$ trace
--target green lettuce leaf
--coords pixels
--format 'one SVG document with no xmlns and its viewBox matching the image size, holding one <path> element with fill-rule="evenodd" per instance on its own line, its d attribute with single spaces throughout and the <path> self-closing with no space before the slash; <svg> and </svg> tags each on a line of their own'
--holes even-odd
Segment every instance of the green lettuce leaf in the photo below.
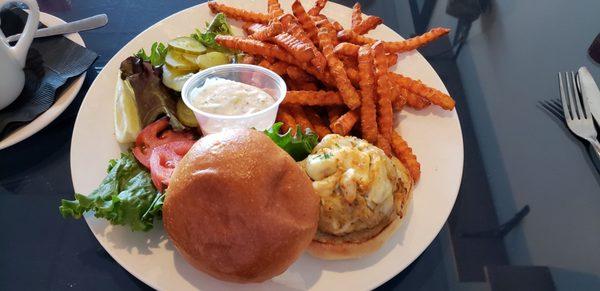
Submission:
<svg viewBox="0 0 600 291">
<path fill-rule="evenodd" d="M 150 51 L 150 55 L 148 56 L 143 48 L 133 55 L 145 61 L 150 62 L 154 67 L 163 66 L 167 52 L 167 47 L 165 44 L 158 42 L 154 42 L 151 47 Z"/>
<path fill-rule="evenodd" d="M 230 51 L 216 43 L 215 39 L 216 35 L 232 35 L 231 28 L 227 21 L 226 16 L 222 13 L 216 14 L 211 23 L 206 24 L 207 27 L 205 32 L 201 32 L 197 28 L 195 33 L 190 36 L 198 41 L 206 47 L 219 52 L 229 53 Z"/>
<path fill-rule="evenodd" d="M 292 134 L 291 129 L 283 135 L 279 134 L 279 131 L 283 123 L 277 122 L 270 128 L 264 131 L 264 132 L 272 141 L 289 154 L 297 161 L 300 161 L 306 158 L 312 151 L 318 142 L 318 136 L 307 128 L 304 134 L 299 126 L 297 127 L 296 134 Z"/>
<path fill-rule="evenodd" d="M 150 174 L 139 164 L 131 153 L 122 153 L 120 158 L 109 161 L 108 173 L 98 188 L 89 195 L 75 194 L 75 200 L 62 200 L 59 209 L 64 218 L 72 217 L 78 219 L 87 211 L 95 211 L 95 217 L 107 219 L 111 224 L 128 226 L 134 231 L 148 231 L 153 227 L 154 219 L 162 216 L 161 212 L 164 195 L 156 190 L 152 183 Z"/>
</svg>

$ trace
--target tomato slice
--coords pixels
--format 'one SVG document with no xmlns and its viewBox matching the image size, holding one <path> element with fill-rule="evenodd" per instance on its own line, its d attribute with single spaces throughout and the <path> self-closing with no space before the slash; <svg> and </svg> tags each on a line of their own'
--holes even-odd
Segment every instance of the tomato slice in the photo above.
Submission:
<svg viewBox="0 0 600 291">
<path fill-rule="evenodd" d="M 153 148 L 168 143 L 178 141 L 194 141 L 194 135 L 189 131 L 176 132 L 166 128 L 169 128 L 169 120 L 165 117 L 154 122 L 145 127 L 138 135 L 136 139 L 135 146 L 132 150 L 134 155 L 140 163 L 142 163 L 146 168 L 150 168 L 150 158 Z"/>
<path fill-rule="evenodd" d="M 175 168 L 182 158 L 188 152 L 195 142 L 196 141 L 184 140 L 182 141 L 176 141 L 157 146 L 153 148 L 149 161 L 152 180 L 157 189 L 161 192 L 169 185 L 170 178 Z"/>
</svg>

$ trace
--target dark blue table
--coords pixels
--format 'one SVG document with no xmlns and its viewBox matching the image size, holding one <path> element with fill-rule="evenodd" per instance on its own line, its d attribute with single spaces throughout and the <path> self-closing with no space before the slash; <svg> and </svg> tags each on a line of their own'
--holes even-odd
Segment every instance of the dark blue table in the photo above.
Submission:
<svg viewBox="0 0 600 291">
<path fill-rule="evenodd" d="M 478 0 L 417 0 L 361 1 L 365 12 L 383 17 L 384 23 L 406 37 L 431 27 L 444 25 L 453 29 L 450 37 L 439 41 L 422 51 L 438 72 L 457 102 L 465 143 L 465 161 L 464 176 L 458 200 L 448 223 L 429 247 L 412 265 L 380 288 L 403 290 L 568 290 L 600 290 L 600 178 L 587 155 L 586 146 L 573 137 L 559 120 L 540 108 L 538 101 L 558 98 L 556 75 L 558 71 L 573 70 L 586 65 L 600 84 L 600 66 L 587 56 L 586 50 L 600 30 L 600 0 L 563 1 L 559 0 L 500 1 Z M 57 207 L 60 198 L 73 197 L 69 161 L 70 140 L 77 111 L 87 90 L 101 68 L 123 45 L 148 26 L 173 13 L 199 2 L 178 0 L 118 1 L 90 1 L 40 0 L 42 10 L 69 21 L 101 13 L 109 14 L 109 24 L 102 29 L 81 33 L 87 45 L 100 55 L 73 104 L 53 123 L 30 138 L 0 153 L 0 290 L 133 290 L 149 288 L 115 263 L 97 242 L 83 221 L 65 220 L 60 217 Z M 349 6 L 355 1 L 334 1 Z"/>
</svg>

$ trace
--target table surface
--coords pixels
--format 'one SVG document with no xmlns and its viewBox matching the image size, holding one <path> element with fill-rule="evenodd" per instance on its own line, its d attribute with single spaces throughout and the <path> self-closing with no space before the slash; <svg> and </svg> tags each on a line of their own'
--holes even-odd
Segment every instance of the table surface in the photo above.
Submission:
<svg viewBox="0 0 600 291">
<path fill-rule="evenodd" d="M 380 288 L 403 290 L 490 290 L 487 280 L 466 280 L 461 265 L 470 258 L 461 258 L 453 244 L 453 227 L 460 228 L 462 212 L 468 211 L 469 197 L 488 197 L 498 222 L 505 222 L 526 204 L 531 208 L 529 214 L 501 240 L 508 265 L 548 267 L 555 287 L 559 290 L 600 290 L 600 177 L 587 154 L 587 147 L 569 133 L 565 125 L 542 109 L 538 102 L 558 98 L 557 72 L 587 66 L 600 84 L 600 66 L 587 55 L 586 50 L 600 31 L 600 0 L 563 1 L 559 0 L 495 1 L 472 23 L 470 33 L 455 58 L 449 49 L 451 43 L 457 47 L 454 32 L 436 45 L 439 53 L 423 51 L 457 100 L 465 142 L 465 170 L 458 201 L 450 220 L 454 222 L 444 228 L 430 246 L 412 265 Z M 89 71 L 82 89 L 73 103 L 60 117 L 43 130 L 25 141 L 0 152 L 0 227 L 3 231 L 0 243 L 0 290 L 133 290 L 149 288 L 118 265 L 100 246 L 83 220 L 64 220 L 58 213 L 59 200 L 73 196 L 69 162 L 70 140 L 77 112 L 85 93 L 103 65 L 126 43 L 150 25 L 171 14 L 202 2 L 185 0 L 107 1 L 39 0 L 42 11 L 70 21 L 101 13 L 108 14 L 110 24 L 100 29 L 81 33 L 88 47 L 101 56 Z M 389 27 L 406 36 L 422 31 L 423 27 L 445 26 L 454 29 L 473 20 L 464 15 L 461 21 L 447 13 L 454 8 L 489 1 L 443 0 L 376 1 L 361 1 L 365 13 L 380 15 Z M 334 1 L 350 7 L 355 1 Z"/>
</svg>

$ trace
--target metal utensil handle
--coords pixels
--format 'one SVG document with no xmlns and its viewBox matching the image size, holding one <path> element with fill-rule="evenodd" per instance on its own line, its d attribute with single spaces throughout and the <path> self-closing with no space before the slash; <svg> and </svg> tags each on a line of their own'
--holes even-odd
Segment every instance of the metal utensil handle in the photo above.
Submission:
<svg viewBox="0 0 600 291">
<path fill-rule="evenodd" d="M 35 38 L 42 37 L 65 34 L 83 31 L 97 28 L 106 25 L 108 21 L 107 14 L 100 14 L 91 17 L 71 22 L 37 30 L 34 36 Z M 9 37 L 6 39 L 10 42 L 15 41 L 22 35 L 18 34 Z"/>
<path fill-rule="evenodd" d="M 592 143 L 590 143 L 588 147 L 588 153 L 597 171 L 600 172 L 600 151 L 596 150 L 596 149 Z"/>
</svg>

